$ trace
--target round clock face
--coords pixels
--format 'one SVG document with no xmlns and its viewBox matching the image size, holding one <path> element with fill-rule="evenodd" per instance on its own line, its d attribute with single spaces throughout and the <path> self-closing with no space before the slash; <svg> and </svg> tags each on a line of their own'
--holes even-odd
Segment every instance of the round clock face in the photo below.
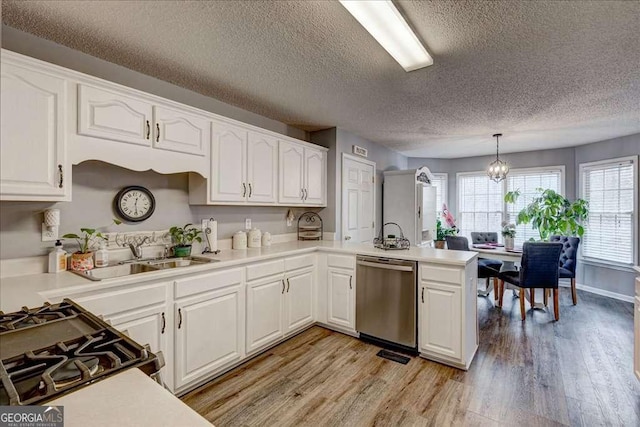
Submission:
<svg viewBox="0 0 640 427">
<path fill-rule="evenodd" d="M 139 222 L 147 219 L 153 214 L 155 207 L 155 200 L 151 192 L 146 188 L 138 186 L 131 186 L 122 189 L 117 195 L 115 199 L 115 207 L 117 212 L 124 220 L 132 222 Z"/>
</svg>

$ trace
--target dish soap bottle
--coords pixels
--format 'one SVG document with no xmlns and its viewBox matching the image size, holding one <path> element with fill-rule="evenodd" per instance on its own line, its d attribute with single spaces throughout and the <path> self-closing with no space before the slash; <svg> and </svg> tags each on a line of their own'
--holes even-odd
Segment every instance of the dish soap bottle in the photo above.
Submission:
<svg viewBox="0 0 640 427">
<path fill-rule="evenodd" d="M 109 254 L 107 249 L 106 248 L 106 243 L 102 242 L 98 251 L 95 252 L 95 266 L 98 267 L 107 267 L 109 264 Z"/>
<path fill-rule="evenodd" d="M 57 240 L 54 247 L 49 254 L 49 264 L 48 269 L 49 273 L 58 273 L 67 270 L 67 254 L 63 249 L 61 241 Z"/>
</svg>

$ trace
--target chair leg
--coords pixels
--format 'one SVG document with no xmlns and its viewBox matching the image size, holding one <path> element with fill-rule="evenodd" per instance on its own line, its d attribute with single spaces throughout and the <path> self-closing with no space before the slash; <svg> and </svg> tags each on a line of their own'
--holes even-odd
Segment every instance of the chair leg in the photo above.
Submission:
<svg viewBox="0 0 640 427">
<path fill-rule="evenodd" d="M 573 278 L 571 280 L 571 289 L 573 305 L 576 305 L 577 303 L 577 295 L 576 284 L 576 280 L 577 279 Z"/>
<path fill-rule="evenodd" d="M 498 307 L 502 307 L 503 302 L 504 286 L 504 282 L 503 280 L 499 280 L 498 291 Z"/>
<path fill-rule="evenodd" d="M 520 288 L 519 297 L 520 301 L 520 305 L 521 319 L 523 322 L 525 319 L 526 314 L 525 309 L 525 290 L 524 288 Z"/>
<path fill-rule="evenodd" d="M 554 308 L 554 312 L 555 320 L 558 321 L 559 319 L 559 295 L 558 288 L 554 288 L 553 291 Z"/>
<path fill-rule="evenodd" d="M 532 308 L 534 307 L 535 303 L 535 288 L 531 288 L 530 291 L 530 303 Z"/>
<path fill-rule="evenodd" d="M 498 294 L 499 288 L 498 281 L 497 277 L 494 277 L 493 280 L 494 296 L 494 300 L 497 301 L 498 299 Z"/>
<path fill-rule="evenodd" d="M 545 307 L 549 306 L 548 305 L 548 289 L 544 288 L 546 289 L 543 289 L 543 302 Z"/>
</svg>

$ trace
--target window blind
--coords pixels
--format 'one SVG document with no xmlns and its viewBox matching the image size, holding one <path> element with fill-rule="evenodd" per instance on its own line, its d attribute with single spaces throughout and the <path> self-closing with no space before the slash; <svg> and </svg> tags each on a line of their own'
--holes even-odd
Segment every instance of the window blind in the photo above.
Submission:
<svg viewBox="0 0 640 427">
<path fill-rule="evenodd" d="M 516 171 L 509 174 L 507 178 L 507 191 L 512 191 L 519 190 L 521 194 L 515 204 L 506 204 L 506 222 L 517 224 L 517 215 L 523 209 L 536 197 L 541 193 L 535 190 L 539 188 L 546 189 L 551 189 L 562 194 L 561 181 L 563 172 L 559 169 L 545 170 L 541 169 L 521 172 Z M 540 236 L 538 231 L 533 229 L 530 223 L 517 225 L 516 229 L 515 245 L 521 246 L 526 241 L 532 239 L 539 240 Z"/>
<path fill-rule="evenodd" d="M 464 175 L 459 175 L 458 180 L 458 218 L 460 231 L 459 235 L 469 238 L 471 243 L 470 233 L 473 231 L 492 232 L 498 232 L 500 236 L 502 218 L 504 187 L 502 184 L 493 182 L 485 173 L 480 174 Z"/>
<path fill-rule="evenodd" d="M 443 204 L 447 202 L 447 188 L 448 174 L 444 173 L 438 173 L 432 174 L 433 178 L 431 183 L 436 189 L 436 207 L 438 214 L 439 219 L 441 216 Z"/>
<path fill-rule="evenodd" d="M 582 190 L 583 198 L 589 202 L 589 218 L 583 241 L 582 253 L 585 257 L 622 264 L 632 265 L 634 261 L 634 200 L 637 182 L 633 161 L 627 161 L 619 162 L 614 161 L 610 163 L 585 165 L 581 168 Z"/>
</svg>

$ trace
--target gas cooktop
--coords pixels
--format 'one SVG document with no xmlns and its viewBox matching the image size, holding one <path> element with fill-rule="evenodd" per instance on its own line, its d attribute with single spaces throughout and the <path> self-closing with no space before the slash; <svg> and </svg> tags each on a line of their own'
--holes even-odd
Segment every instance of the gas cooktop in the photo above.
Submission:
<svg viewBox="0 0 640 427">
<path fill-rule="evenodd" d="M 136 367 L 151 376 L 156 376 L 164 364 L 162 355 L 152 353 L 147 346 L 142 346 L 71 300 L 65 299 L 62 303 L 53 305 L 49 304 L 33 309 L 24 308 L 18 312 L 6 314 L 0 312 L 0 405 L 25 405 L 38 404 L 55 398 L 125 369 Z"/>
</svg>

